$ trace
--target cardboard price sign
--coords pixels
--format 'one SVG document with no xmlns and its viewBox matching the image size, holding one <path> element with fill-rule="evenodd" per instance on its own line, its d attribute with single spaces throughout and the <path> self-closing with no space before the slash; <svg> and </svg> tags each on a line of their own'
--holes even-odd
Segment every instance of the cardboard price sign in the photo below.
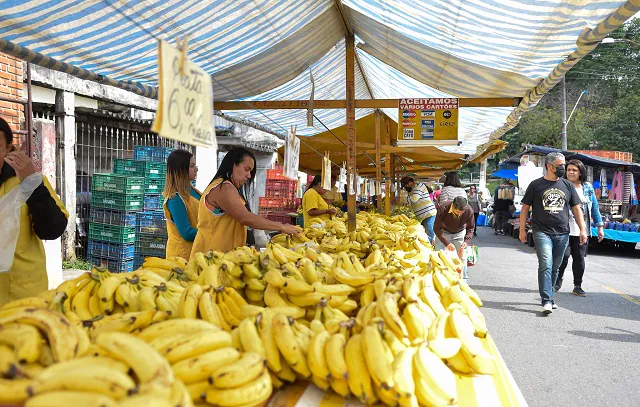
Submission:
<svg viewBox="0 0 640 407">
<path fill-rule="evenodd" d="M 156 115 L 151 130 L 163 137 L 193 145 L 211 148 L 216 148 L 215 129 L 213 123 L 213 94 L 211 77 L 201 68 L 191 61 L 184 57 L 184 53 L 171 46 L 168 42 L 160 39 L 159 44 L 158 64 L 159 72 L 159 91 Z"/>
<path fill-rule="evenodd" d="M 439 98 L 411 99 L 399 99 L 398 112 L 399 110 L 397 141 L 421 141 L 430 140 L 449 141 L 458 139 L 458 120 L 459 104 L 457 98 Z"/>
<path fill-rule="evenodd" d="M 296 136 L 296 128 L 292 127 L 285 137 L 284 166 L 283 171 L 283 175 L 289 179 L 298 180 L 299 159 L 300 147 L 300 140 Z"/>
</svg>

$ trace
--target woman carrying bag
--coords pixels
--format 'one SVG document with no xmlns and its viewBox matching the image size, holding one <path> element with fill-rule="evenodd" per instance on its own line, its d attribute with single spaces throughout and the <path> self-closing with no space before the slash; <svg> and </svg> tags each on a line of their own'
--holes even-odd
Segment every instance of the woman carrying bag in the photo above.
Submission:
<svg viewBox="0 0 640 407">
<path fill-rule="evenodd" d="M 585 217 L 585 226 L 589 231 L 589 236 L 591 229 L 590 225 L 592 221 L 598 229 L 598 241 L 602 241 L 604 237 L 604 226 L 599 209 L 599 205 L 592 185 L 586 181 L 587 171 L 583 163 L 578 160 L 574 159 L 567 162 L 566 178 L 572 182 L 582 202 L 582 211 Z M 554 288 L 556 292 L 562 287 L 564 273 L 568 263 L 569 256 L 572 256 L 572 266 L 574 281 L 574 287 L 572 294 L 583 297 L 587 295 L 582 288 L 582 284 L 585 267 L 585 260 L 588 244 L 580 245 L 579 229 L 577 223 L 574 217 L 570 215 L 570 230 L 569 243 L 565 252 L 564 258 L 559 268 L 556 283 Z"/>
<path fill-rule="evenodd" d="M 192 153 L 185 150 L 174 150 L 167 159 L 167 170 L 165 186 L 163 193 L 165 199 L 163 206 L 166 219 L 168 238 L 166 249 L 166 257 L 179 256 L 185 259 L 189 259 L 191 251 L 197 232 L 199 202 L 202 194 L 190 184 L 196 179 L 198 170 Z"/>
<path fill-rule="evenodd" d="M 236 147 L 227 152 L 210 184 L 205 190 L 199 203 L 198 216 L 198 229 L 191 254 L 213 250 L 227 252 L 246 244 L 247 238 L 247 225 L 253 229 L 276 231 L 290 235 L 297 234 L 302 231 L 299 227 L 271 221 L 254 214 L 247 209 L 246 202 L 246 194 L 253 181 L 256 171 L 254 155 L 247 149 L 240 147 Z"/>
</svg>

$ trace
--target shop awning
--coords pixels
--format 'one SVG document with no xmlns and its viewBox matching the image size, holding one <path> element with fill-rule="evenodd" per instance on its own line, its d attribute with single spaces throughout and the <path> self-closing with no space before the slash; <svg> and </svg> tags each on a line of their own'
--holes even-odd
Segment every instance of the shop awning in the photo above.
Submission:
<svg viewBox="0 0 640 407">
<path fill-rule="evenodd" d="M 490 177 L 508 179 L 513 180 L 517 180 L 518 178 L 517 176 L 519 164 L 515 164 L 510 162 L 506 162 L 499 165 L 498 170 L 492 173 Z"/>
<path fill-rule="evenodd" d="M 353 30 L 357 42 L 356 98 L 387 98 L 447 96 L 468 97 L 522 97 L 519 108 L 471 108 L 461 113 L 460 146 L 441 148 L 450 153 L 479 155 L 492 146 L 491 140 L 499 138 L 559 80 L 560 76 L 608 34 L 640 9 L 640 0 L 577 1 L 499 0 L 452 2 L 433 0 L 407 2 L 400 0 L 215 0 L 209 1 L 181 0 L 116 1 L 112 0 L 7 0 L 0 3 L 0 52 L 12 53 L 54 69 L 63 69 L 61 63 L 46 59 L 50 57 L 97 74 L 123 81 L 152 95 L 157 82 L 157 39 L 174 40 L 189 34 L 189 56 L 213 76 L 215 100 L 307 100 L 311 93 L 310 70 L 315 78 L 316 99 L 344 99 L 344 36 L 348 27 Z M 298 134 L 311 136 L 326 131 L 321 124 L 306 129 L 306 112 L 298 110 L 252 111 L 227 112 L 253 120 L 283 134 L 290 125 L 298 125 Z M 319 120 L 332 129 L 345 125 L 345 111 L 338 110 L 315 110 Z M 357 119 L 369 115 L 372 111 L 358 108 Z M 387 114 L 396 121 L 397 109 L 388 109 Z M 42 53 L 45 58 L 37 57 L 27 50 Z M 66 67 L 68 73 L 77 74 L 77 69 Z M 18 51 L 16 45 L 29 49 Z"/>
</svg>

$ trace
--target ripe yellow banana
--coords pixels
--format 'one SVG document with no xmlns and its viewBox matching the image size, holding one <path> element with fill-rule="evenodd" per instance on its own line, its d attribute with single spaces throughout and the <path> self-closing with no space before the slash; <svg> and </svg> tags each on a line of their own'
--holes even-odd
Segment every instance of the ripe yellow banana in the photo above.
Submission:
<svg viewBox="0 0 640 407">
<path fill-rule="evenodd" d="M 227 332 L 221 330 L 216 332 L 206 331 L 202 331 L 188 334 L 182 333 L 173 336 L 156 338 L 150 342 L 150 346 L 166 358 L 171 364 L 181 360 L 203 353 L 226 347 L 232 347 L 232 336 Z"/>
<path fill-rule="evenodd" d="M 53 356 L 56 361 L 63 361 L 71 359 L 76 356 L 78 348 L 78 339 L 68 319 L 56 312 L 43 308 L 23 307 L 25 308 L 16 308 L 14 313 L 6 317 L 0 318 L 0 327 L 14 322 L 24 324 L 32 325 L 36 327 L 45 334 L 51 347 Z"/>
<path fill-rule="evenodd" d="M 402 315 L 402 319 L 406 326 L 409 335 L 409 339 L 413 341 L 417 339 L 422 340 L 426 340 L 428 336 L 428 328 L 432 322 L 427 315 L 419 309 L 416 303 L 409 303 L 405 308 Z"/>
<path fill-rule="evenodd" d="M 354 275 L 349 273 L 340 267 L 336 267 L 331 270 L 332 275 L 341 283 L 354 287 L 359 287 L 364 285 L 369 284 L 374 281 L 375 277 L 370 274 L 362 274 Z"/>
<path fill-rule="evenodd" d="M 115 407 L 117 402 L 105 395 L 87 392 L 75 391 L 53 391 L 37 395 L 34 397 L 29 399 L 25 405 L 25 407 L 62 407 L 75 406 L 98 407 Z"/>
<path fill-rule="evenodd" d="M 166 359 L 140 338 L 128 334 L 116 332 L 110 332 L 102 334 L 96 338 L 96 344 L 107 352 L 112 357 L 129 365 L 142 383 L 147 383 L 151 382 L 160 389 L 163 386 L 170 390 L 174 380 L 174 376 L 170 366 Z"/>
<path fill-rule="evenodd" d="M 345 348 L 345 362 L 349 373 L 347 379 L 350 391 L 354 395 L 362 402 L 371 405 L 377 403 L 377 397 L 375 394 L 363 351 L 362 338 L 362 334 L 357 334 L 350 337 Z"/>
<path fill-rule="evenodd" d="M 419 402 L 424 405 L 455 405 L 457 402 L 457 397 L 456 378 L 449 368 L 443 363 L 441 359 L 432 353 L 426 344 L 423 344 L 418 347 L 413 359 L 415 387 L 415 392 Z"/>
<path fill-rule="evenodd" d="M 256 353 L 262 357 L 263 359 L 266 358 L 266 351 L 263 344 L 254 321 L 248 318 L 242 321 L 238 328 L 240 336 L 240 340 L 243 348 L 246 352 L 252 352 Z"/>
<path fill-rule="evenodd" d="M 227 389 L 240 387 L 258 378 L 265 370 L 265 359 L 259 354 L 252 352 L 246 352 L 236 361 L 223 366 L 214 371 L 209 380 L 212 385 L 219 389 Z"/>
<path fill-rule="evenodd" d="M 142 330 L 138 336 L 140 338 L 146 342 L 150 342 L 157 338 L 168 336 L 173 336 L 179 334 L 188 334 L 206 331 L 209 332 L 215 332 L 220 331 L 220 328 L 205 321 L 200 320 L 174 319 L 156 323 Z"/>
<path fill-rule="evenodd" d="M 262 314 L 259 324 L 260 337 L 264 347 L 267 360 L 267 365 L 272 372 L 279 373 L 282 369 L 281 356 L 277 345 L 272 322 L 274 313 L 266 312 Z"/>
<path fill-rule="evenodd" d="M 148 392 L 141 392 L 121 401 L 116 405 L 119 407 L 136 407 L 145 406 L 172 407 L 176 404 L 171 404 L 168 398 L 154 393 Z M 170 389 L 171 391 L 174 389 Z"/>
<path fill-rule="evenodd" d="M 31 325 L 23 324 L 8 324 L 5 326 L 0 326 L 0 344 L 4 344 L 14 348 L 15 356 L 18 362 L 23 363 L 32 363 L 37 361 L 40 355 L 43 340 L 42 336 L 37 328 Z"/>
<path fill-rule="evenodd" d="M 180 299 L 178 314 L 179 318 L 184 318 L 195 319 L 197 316 L 199 300 L 203 293 L 202 285 L 197 284 L 192 284 L 185 289 Z"/>
<path fill-rule="evenodd" d="M 382 299 L 378 301 L 378 308 L 385 322 L 386 326 L 390 329 L 400 338 L 404 338 L 408 336 L 408 332 L 406 327 L 399 314 L 396 298 L 390 293 L 384 293 Z"/>
<path fill-rule="evenodd" d="M 453 309 L 449 318 L 450 325 L 453 332 L 460 340 L 462 345 L 460 351 L 464 358 L 472 369 L 479 374 L 492 374 L 496 372 L 495 359 L 485 350 L 480 341 L 474 334 L 475 329 L 469 317 L 460 310 Z"/>
<path fill-rule="evenodd" d="M 152 287 L 146 287 L 146 286 L 140 290 L 138 294 L 139 306 L 141 311 L 157 310 L 157 306 L 155 300 L 157 294 L 156 290 Z"/>
<path fill-rule="evenodd" d="M 198 280 L 198 284 L 203 285 L 210 285 L 215 288 L 221 286 L 220 275 L 221 271 L 219 266 L 215 264 L 212 264 L 205 267 L 200 274 Z"/>
<path fill-rule="evenodd" d="M 365 327 L 362 333 L 362 338 L 363 351 L 368 369 L 372 378 L 377 385 L 390 390 L 394 384 L 392 366 L 393 356 L 388 354 L 385 348 L 385 344 L 379 330 L 378 326 L 369 325 Z"/>
<path fill-rule="evenodd" d="M 57 374 L 53 375 L 49 374 L 46 369 L 34 380 L 27 390 L 30 395 L 35 395 L 55 391 L 79 391 L 103 394 L 113 399 L 118 400 L 124 397 L 136 388 L 136 384 L 130 376 L 117 370 L 103 365 L 88 364 L 84 366 L 77 366 L 72 369 L 61 370 L 54 365 L 47 369 L 56 369 Z"/>
<path fill-rule="evenodd" d="M 273 332 L 278 348 L 285 359 L 292 369 L 306 378 L 310 377 L 311 375 L 307 362 L 302 350 L 299 345 L 292 328 L 288 317 L 282 314 L 275 314 L 272 319 Z"/>
<path fill-rule="evenodd" d="M 325 354 L 327 365 L 333 379 L 336 380 L 344 380 L 348 378 L 348 372 L 345 359 L 345 351 L 346 341 L 345 336 L 341 333 L 332 334 L 328 340 L 325 347 Z"/>
<path fill-rule="evenodd" d="M 309 292 L 311 293 L 297 294 L 298 295 L 291 294 L 287 296 L 288 300 L 293 304 L 298 307 L 304 308 L 307 307 L 314 307 L 318 304 L 323 301 L 327 301 L 331 298 L 328 295 L 320 292 Z"/>
<path fill-rule="evenodd" d="M 339 395 L 343 397 L 349 397 L 350 393 L 348 383 L 346 379 L 332 379 L 330 382 L 331 389 Z"/>
<path fill-rule="evenodd" d="M 271 378 L 267 369 L 263 369 L 259 377 L 251 382 L 240 387 L 229 389 L 219 389 L 213 388 L 207 391 L 206 396 L 207 403 L 223 407 L 232 407 L 246 405 L 256 405 L 261 403 L 268 399 L 272 392 L 272 387 Z"/>
<path fill-rule="evenodd" d="M 310 340 L 307 355 L 309 367 L 314 376 L 324 380 L 328 380 L 332 373 L 329 371 L 325 349 L 328 341 L 331 336 L 328 331 L 323 331 L 313 336 Z"/>
<path fill-rule="evenodd" d="M 186 384 L 194 384 L 209 378 L 216 370 L 224 366 L 232 363 L 240 359 L 241 355 L 237 350 L 230 347 L 226 347 L 220 349 L 200 354 L 187 359 L 182 360 L 172 365 L 172 369 L 176 377 Z"/>
</svg>

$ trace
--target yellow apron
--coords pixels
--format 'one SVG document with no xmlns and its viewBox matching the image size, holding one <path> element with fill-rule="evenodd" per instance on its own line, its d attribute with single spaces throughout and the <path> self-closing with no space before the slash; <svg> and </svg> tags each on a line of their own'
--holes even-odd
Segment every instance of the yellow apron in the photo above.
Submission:
<svg viewBox="0 0 640 407">
<path fill-rule="evenodd" d="M 44 291 L 48 290 L 48 281 L 43 243 L 33 230 L 28 204 L 24 203 L 20 211 L 20 229 L 11 270 L 7 273 L 0 274 L 0 306 L 14 300 L 37 295 Z M 15 176 L 5 181 L 0 187 L 0 198 L 20 184 L 20 180 Z M 46 177 L 43 177 L 43 183 L 67 218 L 68 213 L 49 183 Z"/>
<path fill-rule="evenodd" d="M 166 219 L 168 238 L 166 249 L 166 257 L 179 256 L 188 260 L 190 256 L 193 243 L 183 239 L 179 232 L 177 227 L 174 222 L 167 207 L 167 199 L 165 199 L 163 206 Z M 195 228 L 198 224 L 198 220 L 199 200 L 195 198 L 190 194 L 187 203 L 179 194 L 178 196 L 183 202 L 185 205 L 188 218 L 191 226 Z M 201 195 L 197 189 L 193 188 L 193 189 Z"/>
<path fill-rule="evenodd" d="M 243 225 L 234 218 L 226 213 L 218 213 L 220 209 L 211 210 L 206 203 L 206 197 L 209 192 L 222 183 L 222 179 L 216 179 L 207 187 L 203 193 L 199 203 L 198 218 L 198 231 L 192 248 L 191 255 L 200 252 L 205 252 L 212 250 L 227 252 L 246 244 L 247 232 L 247 227 Z M 226 181 L 229 185 L 233 186 L 232 182 Z"/>
</svg>

